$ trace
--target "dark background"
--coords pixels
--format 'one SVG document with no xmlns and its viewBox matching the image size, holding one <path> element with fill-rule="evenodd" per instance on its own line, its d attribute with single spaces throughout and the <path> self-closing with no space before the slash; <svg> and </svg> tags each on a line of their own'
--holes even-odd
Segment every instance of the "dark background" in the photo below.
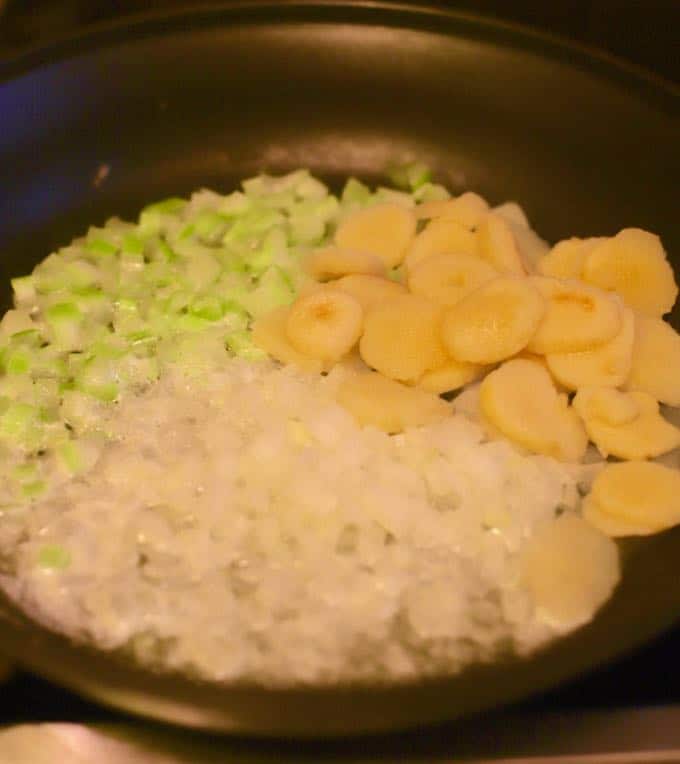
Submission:
<svg viewBox="0 0 680 764">
<path fill-rule="evenodd" d="M 584 43 L 621 57 L 680 85 L 680 0 L 533 0 L 451 0 L 443 5 L 531 25 Z M 680 703 L 680 678 L 674 670 L 680 651 L 680 630 L 676 630 L 623 662 L 525 703 L 522 707 L 528 710 L 628 707 Z M 31 46 L 44 44 L 102 21 L 152 10 L 191 5 L 185 0 L 0 0 L 0 58 L 14 55 Z M 18 673 L 0 688 L 0 723 L 46 720 L 98 720 L 115 718 L 113 714 L 81 700 L 36 678 Z"/>
</svg>

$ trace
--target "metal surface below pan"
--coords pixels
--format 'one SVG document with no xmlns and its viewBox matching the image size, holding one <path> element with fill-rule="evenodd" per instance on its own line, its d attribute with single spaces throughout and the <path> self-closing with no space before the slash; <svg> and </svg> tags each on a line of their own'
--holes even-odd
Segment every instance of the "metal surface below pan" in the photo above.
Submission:
<svg viewBox="0 0 680 764">
<path fill-rule="evenodd" d="M 388 161 L 411 156 L 426 161 L 452 190 L 475 189 L 495 203 L 512 197 L 521 201 L 538 231 L 551 240 L 570 235 L 612 234 L 624 226 L 639 226 L 659 233 L 680 268 L 680 224 L 677 212 L 679 98 L 672 88 L 630 67 L 527 30 L 419 4 L 360 2 L 234 2 L 225 5 L 109 26 L 5 64 L 0 73 L 0 278 L 6 303 L 9 277 L 26 271 L 53 248 L 113 214 L 132 215 L 147 201 L 205 186 L 225 190 L 248 174 L 306 166 L 333 184 L 350 174 L 378 181 Z M 394 686 L 281 691 L 200 685 L 179 677 L 156 676 L 36 628 L 3 604 L 0 648 L 38 672 L 101 701 L 132 712 L 195 727 L 258 734 L 319 735 L 390 729 L 450 718 L 499 705 L 553 685 L 624 653 L 671 625 L 680 613 L 680 529 L 625 548 L 624 582 L 592 624 L 531 658 L 475 667 L 454 678 Z"/>
</svg>

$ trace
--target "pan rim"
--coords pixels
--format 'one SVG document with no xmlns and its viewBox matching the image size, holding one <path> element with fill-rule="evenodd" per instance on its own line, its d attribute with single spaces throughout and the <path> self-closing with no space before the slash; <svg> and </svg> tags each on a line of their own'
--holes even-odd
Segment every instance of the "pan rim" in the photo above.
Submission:
<svg viewBox="0 0 680 764">
<path fill-rule="evenodd" d="M 193 28 L 221 22 L 256 25 L 264 22 L 293 23 L 307 12 L 322 12 L 325 16 L 306 23 L 330 24 L 340 22 L 368 25 L 372 22 L 386 24 L 392 16 L 392 25 L 412 29 L 430 29 L 433 33 L 446 36 L 454 31 L 490 41 L 502 35 L 504 45 L 526 49 L 540 56 L 560 59 L 572 66 L 636 87 L 648 100 L 653 100 L 657 106 L 676 115 L 680 113 L 680 86 L 648 69 L 609 52 L 555 33 L 518 22 L 504 20 L 487 14 L 442 7 L 433 0 L 239 0 L 213 2 L 202 0 L 198 4 L 177 8 L 137 12 L 117 19 L 95 22 L 85 29 L 61 35 L 47 43 L 39 43 L 0 58 L 0 85 L 43 66 L 59 63 L 119 42 L 124 36 L 147 37 L 182 27 L 189 21 Z M 342 18 L 343 14 L 356 14 L 354 19 Z"/>
</svg>

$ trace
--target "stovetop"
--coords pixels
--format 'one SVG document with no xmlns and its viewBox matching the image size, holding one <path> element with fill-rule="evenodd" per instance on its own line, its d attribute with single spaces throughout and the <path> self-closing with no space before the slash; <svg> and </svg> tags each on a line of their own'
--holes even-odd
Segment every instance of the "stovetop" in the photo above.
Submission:
<svg viewBox="0 0 680 764">
<path fill-rule="evenodd" d="M 680 82 L 680 60 L 676 37 L 678 14 L 677 0 L 648 0 L 644 3 L 621 0 L 562 0 L 555 4 L 516 0 L 511 4 L 504 0 L 461 0 L 447 5 L 468 10 L 473 9 L 512 20 L 533 24 L 602 48 L 648 68 L 668 79 Z M 680 631 L 680 626 L 633 655 L 575 681 L 516 706 L 520 713 L 544 714 L 604 709 L 632 709 L 680 705 L 680 675 L 673 671 L 680 649 Z M 189 4 L 180 0 L 55 0 L 0 0 L 0 59 L 103 20 L 147 10 Z M 16 670 L 0 687 L 0 724 L 48 721 L 115 722 L 125 718 L 38 678 Z"/>
</svg>

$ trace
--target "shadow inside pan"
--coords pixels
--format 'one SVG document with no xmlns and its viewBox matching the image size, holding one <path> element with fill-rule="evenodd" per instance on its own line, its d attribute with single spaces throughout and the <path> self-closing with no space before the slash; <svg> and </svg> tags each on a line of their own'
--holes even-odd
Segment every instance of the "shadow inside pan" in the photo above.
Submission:
<svg viewBox="0 0 680 764">
<path fill-rule="evenodd" d="M 6 304 L 9 277 L 25 272 L 50 251 L 112 215 L 131 216 L 148 201 L 205 187 L 227 192 L 242 178 L 261 171 L 278 172 L 306 166 L 336 187 L 350 173 L 377 182 L 389 161 L 418 157 L 454 192 L 472 188 L 494 202 L 519 199 L 539 233 L 551 241 L 570 235 L 607 235 L 632 225 L 660 233 L 671 256 L 680 252 L 680 228 L 677 215 L 678 99 L 670 90 L 634 72 L 522 30 L 422 6 L 376 6 L 361 3 L 277 4 L 250 2 L 112 27 L 8 65 L 0 92 L 0 252 L 0 277 Z M 448 718 L 503 703 L 554 684 L 624 652 L 671 624 L 680 610 L 680 588 L 669 584 L 677 579 L 680 533 L 670 532 L 631 549 L 620 589 L 592 624 L 530 660 L 476 667 L 453 679 L 394 687 L 273 692 L 259 689 L 199 685 L 178 677 L 157 677 L 34 628 L 7 607 L 0 645 L 37 671 L 115 706 L 192 726 L 270 734 L 331 734 L 395 728 Z"/>
</svg>

